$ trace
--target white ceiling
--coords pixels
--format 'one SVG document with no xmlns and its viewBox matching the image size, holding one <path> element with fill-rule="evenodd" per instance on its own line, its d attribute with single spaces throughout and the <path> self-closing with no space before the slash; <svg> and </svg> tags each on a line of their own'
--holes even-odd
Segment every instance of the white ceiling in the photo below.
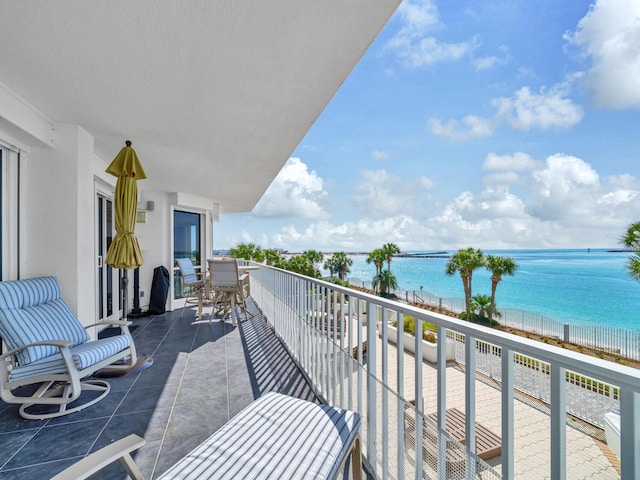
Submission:
<svg viewBox="0 0 640 480">
<path fill-rule="evenodd" d="M 96 137 L 96 153 L 109 162 L 130 138 L 149 178 L 140 187 L 145 190 L 185 192 L 209 198 L 221 205 L 221 213 L 250 211 L 398 5 L 398 0 L 27 0 L 0 0 L 0 82 L 55 122 L 81 125 Z"/>
</svg>

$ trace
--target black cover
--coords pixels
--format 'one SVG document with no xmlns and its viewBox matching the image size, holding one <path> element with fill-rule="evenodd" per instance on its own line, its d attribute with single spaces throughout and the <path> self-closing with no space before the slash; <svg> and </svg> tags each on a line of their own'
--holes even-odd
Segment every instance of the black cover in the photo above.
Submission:
<svg viewBox="0 0 640 480">
<path fill-rule="evenodd" d="M 166 310 L 166 302 L 170 284 L 168 269 L 163 266 L 155 267 L 152 283 L 148 313 L 153 314 L 164 314 Z"/>
</svg>

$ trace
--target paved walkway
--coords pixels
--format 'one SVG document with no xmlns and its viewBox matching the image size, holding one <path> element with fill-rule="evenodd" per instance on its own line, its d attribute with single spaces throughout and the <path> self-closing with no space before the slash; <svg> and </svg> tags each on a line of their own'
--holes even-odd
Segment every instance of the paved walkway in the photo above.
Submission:
<svg viewBox="0 0 640 480">
<path fill-rule="evenodd" d="M 183 316 L 181 311 L 132 320 L 136 328 L 133 333 L 138 351 L 154 355 L 154 365 L 141 372 L 108 380 L 112 389 L 105 399 L 82 411 L 54 419 L 41 421 L 25 420 L 18 415 L 18 406 L 0 402 L 0 480 L 28 480 L 49 478 L 89 453 L 133 432 L 145 438 L 146 444 L 133 455 L 146 480 L 156 478 L 255 399 L 272 390 L 314 401 L 315 397 L 301 373 L 259 313 L 248 321 L 242 321 L 236 329 L 228 321 L 194 323 L 194 310 L 188 309 Z M 116 462 L 92 477 L 97 480 L 129 478 L 120 464 Z M 257 314 L 256 305 L 251 300 L 248 307 Z"/>
<path fill-rule="evenodd" d="M 514 439 L 515 461 L 515 478 L 528 479 L 543 479 L 550 477 L 550 417 L 543 405 L 536 406 L 534 401 L 523 401 L 523 396 L 516 395 L 514 407 L 515 435 Z M 617 461 L 605 443 L 569 425 L 566 432 L 567 446 L 567 479 L 617 479 L 621 476 L 616 468 Z M 501 435 L 501 399 L 500 382 L 478 377 L 476 381 L 476 421 L 496 434 Z M 405 441 L 408 447 L 404 455 L 397 456 L 397 435 L 401 429 L 390 423 L 386 443 L 389 456 L 389 473 L 394 477 L 397 470 L 396 458 L 405 458 L 405 478 L 415 478 L 414 467 L 415 457 L 414 438 L 407 434 Z M 446 370 L 446 408 L 455 407 L 463 411 L 465 407 L 465 377 L 464 368 L 452 362 Z M 436 412 L 437 372 L 435 366 L 423 362 L 422 377 L 425 416 Z M 403 357 L 404 369 L 402 380 L 406 400 L 414 399 L 415 383 L 415 366 L 413 354 L 405 353 Z M 388 344 L 387 351 L 388 383 L 391 389 L 397 391 L 398 378 L 397 374 L 398 352 L 394 344 Z M 486 462 L 486 469 L 481 475 L 484 479 L 499 478 L 501 470 L 500 455 Z M 382 340 L 377 336 L 376 372 L 379 379 L 382 374 Z M 389 418 L 398 418 L 395 398 L 388 392 Z M 435 458 L 424 458 L 425 472 L 430 476 L 435 474 Z M 378 406 L 385 394 L 382 388 L 377 389 Z M 382 446 L 384 442 L 382 430 L 378 428 L 378 445 Z M 457 477 L 453 471 L 452 476 Z"/>
</svg>

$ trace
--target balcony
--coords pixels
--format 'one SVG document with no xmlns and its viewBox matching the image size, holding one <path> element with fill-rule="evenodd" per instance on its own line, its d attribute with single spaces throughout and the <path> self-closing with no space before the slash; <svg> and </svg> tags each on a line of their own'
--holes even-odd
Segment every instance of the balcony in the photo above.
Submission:
<svg viewBox="0 0 640 480">
<path fill-rule="evenodd" d="M 250 402 L 270 390 L 357 410 L 363 414 L 363 445 L 366 468 L 378 478 L 636 478 L 640 472 L 638 415 L 640 375 L 636 370 L 495 331 L 377 297 L 263 266 L 251 273 L 252 289 L 251 311 L 259 314 L 235 328 L 217 321 L 194 323 L 194 310 L 135 320 L 134 335 L 139 351 L 154 354 L 154 366 L 137 374 L 109 380 L 113 388 L 107 399 L 82 412 L 53 420 L 37 422 L 19 419 L 16 406 L 2 405 L 0 420 L 2 448 L 0 479 L 46 478 L 94 450 L 132 432 L 144 437 L 148 443 L 134 455 L 146 479 L 158 476 Z M 410 353 L 402 336 L 389 343 L 389 322 L 404 313 L 438 325 L 438 343 L 436 364 L 422 361 L 423 342 L 415 342 Z M 621 411 L 621 462 L 609 451 L 598 423 L 611 410 Z M 480 443 L 488 438 L 499 443 L 476 454 L 467 449 L 474 438 Z M 125 478 L 121 465 L 114 464 L 95 478 Z M 580 418 L 579 410 L 587 404 L 594 418 Z M 446 361 L 447 343 L 454 346 L 454 360 Z"/>
</svg>

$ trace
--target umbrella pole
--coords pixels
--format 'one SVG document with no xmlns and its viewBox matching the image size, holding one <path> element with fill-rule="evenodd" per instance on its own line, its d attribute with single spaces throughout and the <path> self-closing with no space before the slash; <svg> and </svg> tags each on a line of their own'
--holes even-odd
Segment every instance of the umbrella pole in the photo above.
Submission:
<svg viewBox="0 0 640 480">
<path fill-rule="evenodd" d="M 123 304 L 122 308 L 123 312 L 123 316 L 122 317 L 123 321 L 127 321 L 128 299 L 128 272 L 125 268 L 122 274 L 121 285 L 123 297 Z"/>
</svg>

